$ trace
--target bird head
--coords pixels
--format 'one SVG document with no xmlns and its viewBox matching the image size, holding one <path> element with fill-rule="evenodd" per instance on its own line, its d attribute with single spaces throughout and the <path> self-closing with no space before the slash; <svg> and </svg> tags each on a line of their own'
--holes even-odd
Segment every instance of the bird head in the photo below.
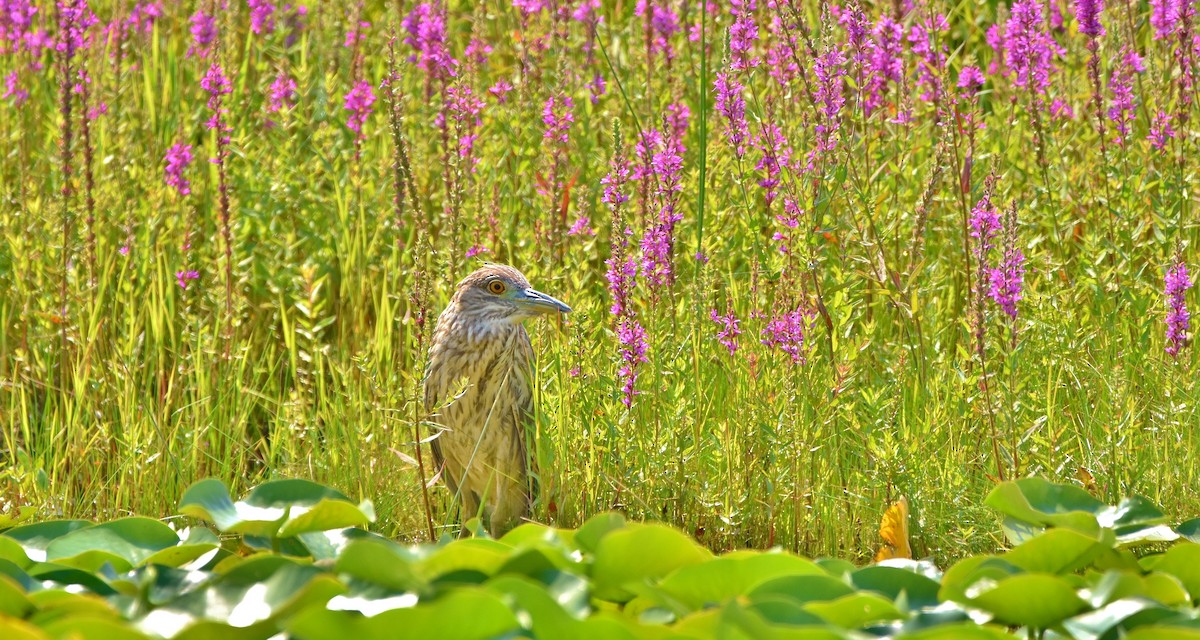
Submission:
<svg viewBox="0 0 1200 640">
<path fill-rule="evenodd" d="M 459 313 L 469 315 L 475 320 L 487 323 L 513 324 L 542 315 L 571 312 L 571 308 L 560 300 L 532 288 L 523 274 L 513 267 L 495 264 L 487 264 L 469 275 L 458 284 L 454 297 Z"/>
</svg>

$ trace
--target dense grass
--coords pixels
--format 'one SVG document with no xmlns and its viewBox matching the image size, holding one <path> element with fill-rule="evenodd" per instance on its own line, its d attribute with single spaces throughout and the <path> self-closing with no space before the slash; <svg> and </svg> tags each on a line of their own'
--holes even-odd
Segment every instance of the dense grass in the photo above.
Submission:
<svg viewBox="0 0 1200 640">
<path fill-rule="evenodd" d="M 564 322 L 531 326 L 539 362 L 537 445 L 543 491 L 534 518 L 565 527 L 610 508 L 683 526 L 713 548 L 780 544 L 811 555 L 870 556 L 878 542 L 873 527 L 890 500 L 905 494 L 913 508 L 916 553 L 946 560 L 1001 544 L 981 499 L 998 479 L 1032 474 L 1084 483 L 1105 502 L 1142 493 L 1176 514 L 1198 513 L 1196 351 L 1167 355 L 1163 276 L 1177 255 L 1195 265 L 1196 107 L 1182 97 L 1174 40 L 1154 40 L 1145 5 L 1112 3 L 1098 47 L 1102 86 L 1125 44 L 1145 54 L 1146 71 L 1136 76 L 1133 130 L 1123 146 L 1097 134 L 1086 44 L 1065 1 L 1066 27 L 1050 33 L 1065 49 L 1044 99 L 993 73 L 976 99 L 954 87 L 961 67 L 993 61 L 984 33 L 1009 11 L 996 3 L 935 3 L 900 17 L 906 30 L 936 12 L 948 18 L 940 102 L 921 100 L 920 57 L 905 45 L 903 80 L 889 83 L 882 109 L 865 116 L 851 61 L 839 87 L 846 97 L 836 148 L 803 171 L 823 116 L 801 76 L 783 88 L 767 75 L 768 63 L 732 73 L 744 84 L 751 137 L 778 125 L 794 156 L 768 206 L 755 145 L 739 160 L 724 134 L 727 120 L 713 109 L 713 79 L 729 67 L 727 9 L 706 16 L 702 40 L 686 38 L 701 16 L 689 2 L 670 62 L 645 44 L 645 24 L 631 2 L 605 2 L 595 40 L 584 22 L 523 13 L 506 2 L 473 11 L 451 2 L 448 49 L 462 63 L 454 80 L 431 79 L 399 35 L 398 138 L 388 127 L 389 30 L 413 5 L 315 6 L 295 33 L 278 13 L 274 33 L 252 34 L 244 2 L 219 13 L 220 59 L 233 83 L 228 97 L 231 261 L 221 234 L 217 146 L 200 82 L 210 62 L 188 54 L 191 7 L 168 7 L 153 29 L 116 42 L 98 34 L 124 3 L 97 4 L 93 46 L 79 55 L 92 69 L 91 99 L 107 101 L 108 112 L 89 123 L 95 208 L 87 206 L 79 95 L 72 96 L 71 174 L 64 184 L 59 80 L 54 56 L 37 72 L 24 52 L 4 56 L 0 71 L 19 70 L 30 99 L 0 105 L 3 145 L 0 269 L 0 487 L 8 504 L 35 504 L 48 517 L 170 514 L 185 486 L 206 475 L 224 478 L 236 493 L 266 479 L 298 475 L 376 499 L 382 534 L 417 539 L 427 531 L 414 440 L 425 436 L 418 394 L 428 329 L 458 279 L 474 268 L 467 250 L 479 244 L 576 309 Z M 642 277 L 632 304 L 650 344 L 630 408 L 622 404 L 621 358 L 605 275 L 613 216 L 601 199 L 618 120 L 628 159 L 641 132 L 660 127 L 673 102 L 690 107 L 679 192 L 660 197 L 657 173 L 621 209 L 633 252 L 666 201 L 684 216 L 674 229 L 675 283 L 652 290 Z M 1016 241 L 1029 260 L 1017 320 L 971 290 L 979 277 L 966 224 L 990 170 L 997 174 L 994 201 L 1017 209 Z M 459 128 L 439 125 L 448 86 L 469 87 L 484 101 L 473 159 L 457 157 Z M 845 31 L 815 3 L 798 3 L 809 30 L 794 55 L 812 82 L 812 55 L 846 45 Z M 800 307 L 808 319 L 804 363 L 759 342 L 771 316 Z M 379 96 L 360 140 L 346 125 L 345 94 L 362 77 Z M 178 141 L 195 145 L 187 197 L 164 183 L 164 153 Z M 551 97 L 575 99 L 567 144 L 544 138 L 543 105 Z M 1164 151 L 1145 140 L 1156 112 L 1190 114 Z M 299 84 L 295 107 L 269 112 L 268 88 L 281 69 Z M 735 354 L 720 343 L 709 310 L 736 313 L 743 331 Z M 767 25 L 787 11 L 760 4 L 754 56 L 779 42 Z M 467 64 L 462 52 L 473 35 L 494 47 L 485 64 Z M 435 526 L 453 521 L 443 486 L 431 490 Z M 1056 118 L 1034 106 L 1057 98 L 1074 107 L 1074 118 Z M 804 210 L 794 231 L 779 221 L 785 196 Z M 373 24 L 356 46 L 343 47 L 346 30 L 360 18 Z M 396 139 L 406 146 L 401 198 L 395 199 Z M 598 71 L 609 89 L 592 105 L 586 85 Z M 502 78 L 515 87 L 502 104 L 486 90 Z M 865 6 L 869 21 L 895 10 L 891 2 Z M 597 234 L 564 234 L 583 215 Z M 962 120 L 977 109 L 985 126 L 972 134 Z M 176 284 L 176 271 L 199 273 L 185 290 Z M 778 252 L 775 232 L 790 234 L 789 253 Z"/>
</svg>

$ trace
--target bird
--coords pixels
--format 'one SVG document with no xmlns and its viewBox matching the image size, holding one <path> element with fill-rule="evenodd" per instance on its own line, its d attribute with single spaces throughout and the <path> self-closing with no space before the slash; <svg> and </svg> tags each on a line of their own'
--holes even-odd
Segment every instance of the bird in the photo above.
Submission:
<svg viewBox="0 0 1200 640">
<path fill-rule="evenodd" d="M 458 499 L 464 520 L 479 514 L 493 536 L 503 535 L 529 513 L 536 489 L 527 462 L 526 426 L 533 420 L 532 374 L 535 354 L 523 322 L 540 316 L 570 313 L 571 308 L 562 301 L 532 288 L 526 277 L 512 266 L 488 263 L 461 279 L 436 324 L 424 374 L 424 409 L 438 433 L 430 442 L 434 459 L 451 494 Z"/>
</svg>

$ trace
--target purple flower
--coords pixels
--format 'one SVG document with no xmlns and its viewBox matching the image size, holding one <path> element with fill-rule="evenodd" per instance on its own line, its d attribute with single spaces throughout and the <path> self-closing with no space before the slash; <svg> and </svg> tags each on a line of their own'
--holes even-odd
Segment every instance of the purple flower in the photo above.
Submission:
<svg viewBox="0 0 1200 640">
<path fill-rule="evenodd" d="M 455 125 L 455 130 L 458 135 L 457 142 L 458 153 L 459 157 L 468 160 L 468 165 L 473 171 L 479 159 L 473 157 L 474 144 L 478 137 L 476 132 L 482 125 L 481 115 L 485 106 L 484 101 L 475 96 L 470 86 L 456 84 L 448 87 L 446 94 L 446 111 Z M 445 116 L 439 113 L 439 120 Z M 437 122 L 440 127 L 442 122 Z"/>
<path fill-rule="evenodd" d="M 1115 123 L 1116 133 L 1115 142 L 1119 145 L 1123 144 L 1129 134 L 1131 122 L 1135 116 L 1136 102 L 1133 92 L 1133 82 L 1135 74 L 1145 71 L 1142 59 L 1133 49 L 1127 46 L 1122 50 L 1121 55 L 1112 73 L 1109 84 L 1109 88 L 1112 94 L 1112 102 L 1107 112 L 1108 118 Z"/>
<path fill-rule="evenodd" d="M 978 67 L 972 66 L 964 66 L 960 71 L 956 87 L 963 89 L 976 90 L 984 85 L 985 78 L 982 72 Z"/>
<path fill-rule="evenodd" d="M 166 175 L 165 180 L 167 184 L 173 186 L 181 196 L 190 195 L 190 181 L 183 176 L 183 171 L 193 162 L 192 145 L 177 143 L 167 151 L 164 158 L 166 165 L 164 170 Z"/>
<path fill-rule="evenodd" d="M 594 236 L 596 232 L 594 228 L 590 228 L 590 218 L 587 216 L 580 216 L 566 233 L 571 236 L 580 235 Z"/>
<path fill-rule="evenodd" d="M 591 103 L 594 105 L 598 104 L 600 97 L 607 93 L 607 85 L 604 77 L 599 71 L 595 71 L 592 82 L 587 85 L 589 90 Z"/>
<path fill-rule="evenodd" d="M 182 289 L 186 290 L 189 282 L 199 279 L 199 273 L 194 270 L 182 270 L 175 273 L 176 275 L 177 285 Z"/>
<path fill-rule="evenodd" d="M 779 252 L 783 254 L 791 254 L 792 246 L 796 240 L 796 231 L 799 227 L 801 218 L 804 213 L 793 197 L 784 197 L 784 211 L 782 215 L 776 215 L 776 221 L 782 225 L 783 229 L 774 233 L 772 239 L 780 243 L 778 247 Z"/>
<path fill-rule="evenodd" d="M 371 27 L 371 23 L 366 21 L 359 21 L 356 25 L 352 25 L 350 29 L 346 32 L 343 43 L 343 48 L 352 48 L 358 43 L 366 39 L 367 31 Z"/>
<path fill-rule="evenodd" d="M 478 66 L 485 64 L 493 50 L 492 45 L 477 37 L 472 37 L 464 51 L 464 58 Z"/>
<path fill-rule="evenodd" d="M 546 0 L 512 0 L 512 7 L 519 9 L 527 16 L 546 10 Z"/>
<path fill-rule="evenodd" d="M 992 247 L 992 240 L 1002 228 L 999 212 L 992 201 L 990 184 L 985 190 L 984 194 L 971 211 L 969 217 L 970 237 L 978 239 L 975 249 L 976 257 L 981 265 L 985 263 L 989 252 Z"/>
<path fill-rule="evenodd" d="M 544 102 L 542 119 L 545 127 L 544 138 L 548 140 L 555 140 L 564 144 L 569 141 L 569 129 L 574 120 L 573 112 L 574 102 L 569 96 L 561 96 L 557 98 L 552 96 Z"/>
<path fill-rule="evenodd" d="M 507 80 L 501 79 L 492 85 L 488 90 L 488 92 L 495 96 L 499 104 L 503 104 L 507 102 L 507 94 L 512 91 L 513 87 Z"/>
<path fill-rule="evenodd" d="M 247 0 L 250 12 L 251 30 L 256 34 L 271 33 L 274 29 L 274 14 L 277 7 L 268 0 Z"/>
<path fill-rule="evenodd" d="M 119 30 L 124 37 L 132 34 L 151 35 L 154 23 L 163 16 L 164 10 L 161 1 L 137 3 L 123 21 L 109 25 L 110 33 L 114 30 Z"/>
<path fill-rule="evenodd" d="M 1079 32 L 1092 38 L 1103 36 L 1106 32 L 1100 20 L 1100 15 L 1103 10 L 1103 0 L 1075 0 L 1075 12 L 1076 18 L 1079 23 Z"/>
<path fill-rule="evenodd" d="M 93 121 L 108 112 L 108 106 L 106 102 L 102 101 L 98 101 L 95 105 L 89 108 L 86 113 L 86 117 L 89 121 Z"/>
<path fill-rule="evenodd" d="M 844 84 L 845 71 L 843 53 L 836 47 L 831 47 L 816 58 L 813 64 L 813 71 L 817 81 L 815 96 L 818 107 L 818 115 L 815 126 L 816 144 L 809 154 L 806 171 L 813 171 L 823 153 L 834 151 L 837 147 L 838 135 L 841 125 L 840 112 L 845 103 Z"/>
<path fill-rule="evenodd" d="M 347 121 L 347 126 L 358 135 L 359 140 L 365 139 L 362 127 L 373 111 L 373 105 L 375 98 L 371 84 L 364 80 L 359 80 L 346 94 L 344 100 L 344 109 L 350 112 Z"/>
<path fill-rule="evenodd" d="M 767 122 L 763 126 L 760 134 L 754 136 L 753 145 L 762 155 L 755 169 L 765 173 L 764 177 L 757 182 L 765 191 L 765 202 L 769 210 L 777 195 L 776 187 L 779 186 L 781 169 L 789 164 L 791 157 L 791 149 L 787 144 L 787 140 L 778 126 L 773 122 Z"/>
<path fill-rule="evenodd" d="M 802 364 L 806 362 L 809 347 L 806 343 L 806 336 L 811 320 L 811 313 L 798 306 L 795 310 L 774 316 L 768 323 L 761 333 L 761 343 L 772 348 L 777 348 L 791 356 L 793 364 Z"/>
<path fill-rule="evenodd" d="M 868 116 L 884 104 L 884 99 L 889 83 L 899 83 L 903 78 L 904 73 L 903 48 L 903 27 L 891 18 L 885 15 L 880 18 L 872 30 L 873 39 L 867 64 L 868 72 L 866 98 L 864 102 L 864 108 Z"/>
<path fill-rule="evenodd" d="M 1154 38 L 1158 40 L 1167 39 L 1172 36 L 1178 24 L 1181 13 L 1181 3 L 1188 0 L 1148 0 L 1151 11 L 1149 20 L 1154 30 Z"/>
<path fill-rule="evenodd" d="M 1044 95 L 1049 85 L 1051 74 L 1055 71 L 1054 58 L 1063 51 L 1047 30 L 1041 4 L 1038 0 L 1016 0 L 1011 9 L 1011 14 L 1004 28 L 1004 63 L 1013 77 L 1014 85 L 1025 88 L 1036 94 Z"/>
<path fill-rule="evenodd" d="M 617 254 L 613 258 L 606 260 L 606 278 L 609 283 L 608 287 L 613 300 L 610 310 L 611 314 L 618 317 L 631 315 L 630 298 L 635 287 L 638 269 L 636 261 L 631 258 L 621 259 Z M 620 250 L 624 249 L 623 244 L 627 244 L 627 233 L 623 238 L 613 240 L 615 247 Z"/>
<path fill-rule="evenodd" d="M 635 9 L 635 15 L 648 19 L 649 27 L 646 32 L 649 39 L 648 46 L 652 54 L 661 53 L 669 62 L 675 58 L 675 51 L 670 42 L 671 38 L 681 30 L 678 15 L 668 2 L 661 0 L 638 0 Z"/>
<path fill-rule="evenodd" d="M 1188 340 L 1187 332 L 1190 328 L 1190 314 L 1186 306 L 1186 292 L 1193 284 L 1189 277 L 1187 266 L 1181 259 L 1177 258 L 1174 266 L 1168 270 L 1165 276 L 1165 294 L 1168 300 L 1168 311 L 1166 316 L 1167 330 L 1167 353 L 1175 357 Z"/>
<path fill-rule="evenodd" d="M 204 76 L 201 81 L 201 87 L 210 95 L 207 103 L 208 109 L 217 110 L 220 108 L 220 101 L 221 97 L 232 92 L 232 87 L 230 82 L 219 63 L 213 62 Z M 208 128 L 215 128 L 211 124 Z"/>
<path fill-rule="evenodd" d="M 1060 98 L 1056 98 L 1052 103 L 1050 109 L 1051 116 L 1056 120 L 1065 119 L 1073 119 L 1075 115 L 1073 108 L 1068 102 Z"/>
<path fill-rule="evenodd" d="M 193 43 L 187 52 L 188 56 L 196 55 L 206 59 L 211 52 L 218 34 L 216 16 L 205 13 L 201 10 L 197 10 L 190 18 L 191 25 L 190 30 L 193 39 Z"/>
<path fill-rule="evenodd" d="M 405 39 L 405 43 L 413 47 L 417 53 L 412 57 L 426 73 L 428 82 L 455 76 L 458 61 L 451 56 L 446 44 L 447 34 L 443 8 L 440 2 L 424 2 L 415 6 L 402 22 L 402 26 L 409 35 Z"/>
<path fill-rule="evenodd" d="M 733 0 L 734 6 L 735 18 L 729 29 L 730 68 L 734 70 L 744 70 L 758 65 L 759 60 L 750 53 L 759 36 L 758 29 L 754 16 L 755 4 L 754 0 L 744 3 L 744 7 L 737 8 L 738 0 Z"/>
<path fill-rule="evenodd" d="M 622 387 L 623 395 L 622 402 L 627 407 L 632 406 L 633 396 L 640 394 L 634 389 L 638 375 L 637 369 L 639 364 L 648 362 L 646 355 L 648 349 L 645 330 L 636 319 L 627 317 L 620 320 L 617 331 L 620 355 L 625 364 L 621 368 L 619 374 L 623 381 Z"/>
<path fill-rule="evenodd" d="M 90 40 L 88 29 L 99 21 L 95 15 L 88 6 L 86 0 L 61 0 L 57 3 L 58 15 L 58 39 L 54 46 L 56 50 L 65 54 L 67 59 L 72 58 L 76 52 L 89 46 Z"/>
<path fill-rule="evenodd" d="M 269 111 L 278 112 L 294 104 L 297 85 L 295 81 L 285 71 L 280 70 L 272 84 L 269 91 Z"/>
<path fill-rule="evenodd" d="M 1007 227 L 1005 231 L 1005 245 L 1002 263 L 997 267 L 988 269 L 987 274 L 990 286 L 989 295 L 1009 317 L 1014 319 L 1018 316 L 1017 303 L 1023 299 L 1023 285 L 1025 256 L 1018 246 L 1015 209 L 1013 208 L 1006 217 Z"/>
<path fill-rule="evenodd" d="M 602 180 L 603 192 L 601 199 L 615 215 L 622 204 L 629 200 L 629 194 L 625 191 L 630 175 L 629 166 L 619 154 L 614 154 L 609 173 Z"/>
<path fill-rule="evenodd" d="M 746 104 L 743 94 L 744 88 L 732 74 L 727 72 L 719 72 L 714 82 L 715 97 L 714 108 L 724 116 L 726 121 L 725 132 L 727 141 L 734 149 L 735 154 L 739 159 L 746 154 L 746 143 L 748 136 L 748 126 L 746 118 Z"/>
<path fill-rule="evenodd" d="M 20 87 L 18 73 L 14 70 L 5 76 L 5 92 L 0 98 L 8 98 L 13 97 L 15 105 L 19 106 L 25 102 L 29 96 L 28 92 Z"/>
<path fill-rule="evenodd" d="M 602 21 L 603 17 L 599 15 L 601 8 L 601 4 L 600 0 L 582 0 L 572 12 L 571 16 L 574 21 L 585 23 L 596 21 Z"/>
<path fill-rule="evenodd" d="M 738 348 L 738 337 L 742 332 L 739 326 L 739 321 L 731 308 L 727 308 L 726 314 L 720 315 L 716 309 L 710 309 L 710 319 L 717 324 L 722 328 L 717 332 L 718 342 L 727 348 L 731 356 L 735 354 Z"/>
<path fill-rule="evenodd" d="M 466 251 L 465 256 L 468 259 L 482 254 L 491 253 L 490 249 L 479 244 L 475 244 Z"/>
<path fill-rule="evenodd" d="M 0 53 L 12 53 L 22 49 L 29 51 L 34 59 L 38 57 L 42 48 L 47 45 L 44 41 L 46 37 L 45 33 L 33 30 L 34 18 L 39 9 L 29 0 L 2 0 L 0 4 Z"/>
<path fill-rule="evenodd" d="M 669 128 L 665 134 L 651 129 L 638 144 L 638 151 L 644 162 L 646 154 L 650 154 L 649 163 L 653 176 L 657 178 L 654 192 L 659 208 L 658 219 L 647 228 L 641 241 L 642 257 L 640 269 L 653 289 L 671 283 L 674 278 L 673 260 L 674 230 L 676 223 L 683 219 L 676 209 L 678 194 L 682 189 L 683 148 L 679 141 L 682 133 Z"/>
<path fill-rule="evenodd" d="M 944 14 L 937 14 L 911 27 L 908 36 L 908 40 L 920 62 L 917 74 L 917 85 L 924 88 L 920 99 L 929 102 L 938 102 L 942 93 L 942 77 L 948 54 L 946 46 L 937 44 L 937 34 L 949 31 L 949 24 Z"/>
<path fill-rule="evenodd" d="M 1171 124 L 1172 116 L 1164 111 L 1159 111 L 1152 119 L 1151 124 L 1147 138 L 1151 143 L 1154 148 L 1161 151 L 1165 148 L 1169 140 L 1174 139 L 1176 134 Z"/>
</svg>

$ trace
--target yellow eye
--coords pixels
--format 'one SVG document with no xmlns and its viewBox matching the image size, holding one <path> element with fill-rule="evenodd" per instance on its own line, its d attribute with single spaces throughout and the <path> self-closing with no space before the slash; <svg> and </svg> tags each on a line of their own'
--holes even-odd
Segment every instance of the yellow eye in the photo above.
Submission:
<svg viewBox="0 0 1200 640">
<path fill-rule="evenodd" d="M 506 289 L 505 285 L 501 281 L 497 280 L 492 280 L 487 286 L 488 291 L 493 294 L 498 295 L 503 294 Z"/>
</svg>

